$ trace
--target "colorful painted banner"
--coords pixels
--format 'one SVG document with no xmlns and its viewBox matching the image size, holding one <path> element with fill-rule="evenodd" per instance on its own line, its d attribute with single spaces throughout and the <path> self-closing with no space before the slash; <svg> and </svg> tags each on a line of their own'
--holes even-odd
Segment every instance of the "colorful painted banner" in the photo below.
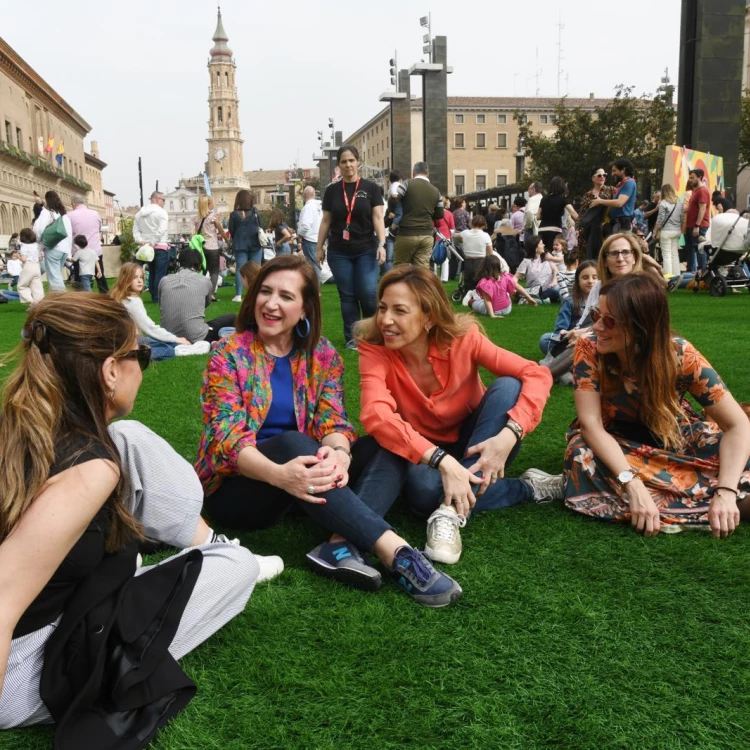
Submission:
<svg viewBox="0 0 750 750">
<path fill-rule="evenodd" d="M 671 184 L 679 196 L 683 195 L 687 188 L 686 184 L 689 170 L 699 168 L 703 170 L 705 183 L 711 193 L 717 190 L 724 194 L 725 187 L 723 157 L 678 146 L 666 146 L 663 179 L 662 184 Z"/>
</svg>

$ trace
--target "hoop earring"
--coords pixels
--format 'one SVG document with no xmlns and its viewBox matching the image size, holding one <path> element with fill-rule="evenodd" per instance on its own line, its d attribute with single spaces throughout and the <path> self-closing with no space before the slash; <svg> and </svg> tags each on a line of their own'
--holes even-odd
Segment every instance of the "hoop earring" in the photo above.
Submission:
<svg viewBox="0 0 750 750">
<path fill-rule="evenodd" d="M 299 338 L 304 339 L 309 335 L 311 330 L 311 326 L 308 317 L 303 317 L 298 323 L 295 327 L 295 331 Z M 300 323 L 302 323 L 303 321 L 306 325 L 306 329 L 303 334 L 299 329 Z"/>
</svg>

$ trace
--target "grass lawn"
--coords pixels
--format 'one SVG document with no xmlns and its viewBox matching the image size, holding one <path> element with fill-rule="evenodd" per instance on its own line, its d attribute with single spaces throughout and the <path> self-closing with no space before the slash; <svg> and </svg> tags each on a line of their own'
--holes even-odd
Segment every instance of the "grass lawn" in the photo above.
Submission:
<svg viewBox="0 0 750 750">
<path fill-rule="evenodd" d="M 195 700 L 152 744 L 159 750 L 230 748 L 380 749 L 387 748 L 651 748 L 750 748 L 750 532 L 743 526 L 729 540 L 717 541 L 700 532 L 644 539 L 627 527 L 595 523 L 549 503 L 476 516 L 462 534 L 466 551 L 450 572 L 463 586 L 465 596 L 451 609 L 432 611 L 416 605 L 387 581 L 376 595 L 359 592 L 312 575 L 304 566 L 304 553 L 322 540 L 324 532 L 301 514 L 268 531 L 241 535 L 244 544 L 260 554 L 280 553 L 288 567 L 280 578 L 257 587 L 245 612 L 181 663 L 200 688 Z M 748 369 L 750 294 L 729 295 L 721 300 L 681 290 L 670 296 L 674 327 L 708 357 L 739 400 L 750 400 Z M 164 437 L 192 462 L 201 430 L 199 392 L 205 357 L 189 357 L 152 365 L 146 373 L 133 415 Z M 531 465 L 556 473 L 561 470 L 565 430 L 573 415 L 572 389 L 554 386 L 541 426 L 527 439 L 510 473 L 516 475 Z M 490 337 L 501 346 L 538 360 L 538 336 L 552 330 L 557 306 L 533 309 L 523 306 L 505 320 L 485 321 Z M 2 733 L 0 749 L 34 750 L 51 746 L 52 731 L 46 728 Z M 15 345 L 25 313 L 18 302 L 0 306 L 0 353 Z M 323 289 L 324 332 L 342 352 L 343 339 L 335 287 Z M 424 522 L 396 507 L 389 520 L 416 546 L 424 543 Z M 357 353 L 344 352 L 350 416 L 359 414 Z M 209 315 L 232 312 L 233 287 L 223 287 Z M 152 317 L 159 311 L 147 302 Z"/>
</svg>

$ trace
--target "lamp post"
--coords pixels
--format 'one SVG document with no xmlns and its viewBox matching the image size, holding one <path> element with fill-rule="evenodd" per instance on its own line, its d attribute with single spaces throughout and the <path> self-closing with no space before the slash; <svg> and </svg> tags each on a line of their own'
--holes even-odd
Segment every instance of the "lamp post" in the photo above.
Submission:
<svg viewBox="0 0 750 750">
<path fill-rule="evenodd" d="M 423 47 L 422 49 L 423 53 L 428 55 L 428 62 L 432 62 L 432 45 L 431 22 L 431 11 L 427 15 L 420 18 L 420 26 L 427 29 L 427 33 L 423 35 Z"/>
</svg>

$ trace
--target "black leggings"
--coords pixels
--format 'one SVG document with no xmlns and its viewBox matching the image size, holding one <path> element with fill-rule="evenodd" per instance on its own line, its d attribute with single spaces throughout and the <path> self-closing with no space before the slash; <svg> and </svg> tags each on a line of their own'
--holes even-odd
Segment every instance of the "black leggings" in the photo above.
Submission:
<svg viewBox="0 0 750 750">
<path fill-rule="evenodd" d="M 206 322 L 208 323 L 209 329 L 204 339 L 210 343 L 220 340 L 219 332 L 222 328 L 235 326 L 236 316 L 235 314 L 225 314 Z"/>
</svg>

